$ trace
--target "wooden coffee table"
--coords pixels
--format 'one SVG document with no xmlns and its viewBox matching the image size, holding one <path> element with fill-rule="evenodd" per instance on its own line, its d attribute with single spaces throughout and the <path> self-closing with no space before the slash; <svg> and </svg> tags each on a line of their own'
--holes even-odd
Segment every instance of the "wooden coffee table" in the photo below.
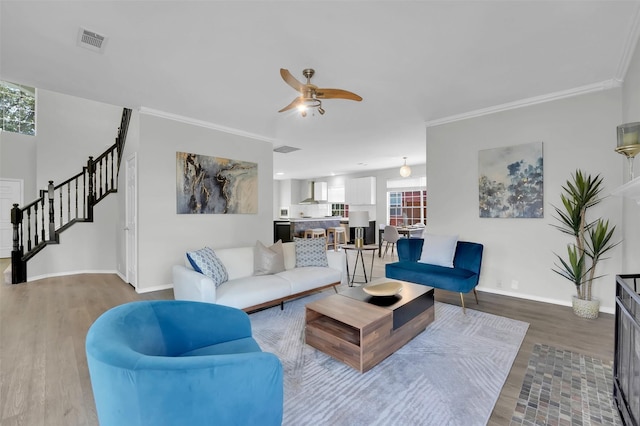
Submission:
<svg viewBox="0 0 640 426">
<path fill-rule="evenodd" d="M 359 287 L 350 288 L 343 292 L 306 304 L 306 320 L 305 335 L 306 343 L 364 373 L 379 363 L 424 330 L 434 319 L 434 288 L 426 286 L 399 281 L 402 285 L 402 290 L 397 297 L 374 297 L 367 294 Z M 386 279 L 382 281 L 398 281 Z"/>
</svg>

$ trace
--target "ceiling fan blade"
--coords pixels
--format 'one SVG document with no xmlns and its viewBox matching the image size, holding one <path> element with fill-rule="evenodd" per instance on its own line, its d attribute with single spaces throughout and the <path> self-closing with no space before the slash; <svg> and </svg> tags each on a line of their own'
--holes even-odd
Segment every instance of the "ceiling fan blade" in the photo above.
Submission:
<svg viewBox="0 0 640 426">
<path fill-rule="evenodd" d="M 295 89 L 296 90 L 302 93 L 304 89 L 304 84 L 299 81 L 294 77 L 292 76 L 290 72 L 286 69 L 281 68 L 280 71 L 281 76 L 285 82 Z"/>
<path fill-rule="evenodd" d="M 361 101 L 362 97 L 354 93 L 344 90 L 340 89 L 320 88 L 316 88 L 316 97 L 321 99 L 325 99 L 336 98 L 345 99 L 357 101 Z"/>
<path fill-rule="evenodd" d="M 298 97 L 297 97 L 288 105 L 277 112 L 282 112 L 295 108 L 302 102 L 302 98 Z"/>
</svg>

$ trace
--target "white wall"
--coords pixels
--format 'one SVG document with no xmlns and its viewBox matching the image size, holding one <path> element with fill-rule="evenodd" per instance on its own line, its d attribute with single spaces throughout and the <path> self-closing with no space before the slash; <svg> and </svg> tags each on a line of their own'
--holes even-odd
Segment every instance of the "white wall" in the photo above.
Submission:
<svg viewBox="0 0 640 426">
<path fill-rule="evenodd" d="M 556 101 L 427 128 L 428 229 L 432 233 L 459 234 L 461 239 L 483 243 L 485 247 L 479 289 L 561 304 L 569 304 L 576 287 L 552 271 L 555 260 L 554 252 L 564 254 L 570 239 L 551 226 L 555 222 L 553 204 L 558 205 L 561 186 L 577 168 L 594 175 L 599 173 L 604 177 L 605 195 L 622 184 L 619 154 L 615 153 L 615 127 L 620 122 L 621 89 L 614 89 Z M 480 218 L 478 208 L 478 150 L 529 143 L 543 141 L 544 169 L 544 219 L 498 219 Z M 601 298 L 601 309 L 611 312 L 614 306 L 614 275 L 621 272 L 622 251 L 619 246 L 600 266 L 599 273 L 607 275 L 594 285 L 594 295 Z M 620 224 L 622 219 L 622 201 L 616 197 L 609 197 L 594 209 L 594 214 L 609 217 L 613 224 Z M 518 281 L 518 289 L 511 289 L 513 280 Z M 619 239 L 623 237 L 619 229 L 615 238 Z M 457 141 L 470 141 L 463 145 Z"/>
<path fill-rule="evenodd" d="M 273 238 L 273 167 L 271 143 L 145 114 L 140 114 L 140 145 L 138 153 L 138 190 L 139 194 L 138 230 L 139 234 L 138 291 L 142 292 L 172 285 L 171 269 L 173 264 L 183 263 L 184 251 L 198 249 L 208 245 L 213 248 L 233 247 L 254 245 L 257 239 L 269 244 Z M 176 152 L 186 152 L 258 163 L 259 197 L 259 209 L 257 214 L 207 214 L 193 215 L 176 213 Z"/>
<path fill-rule="evenodd" d="M 94 209 L 94 223 L 79 223 L 75 224 L 60 234 L 60 244 L 49 245 L 27 262 L 28 281 L 52 276 L 82 273 L 114 273 L 116 269 L 116 231 L 116 220 L 118 205 L 118 200 L 114 195 L 108 195 Z"/>
<path fill-rule="evenodd" d="M 624 229 L 625 237 L 623 244 L 624 258 L 622 272 L 636 274 L 640 273 L 640 206 L 634 202 L 628 199 L 624 199 L 623 221 L 622 225 Z M 618 124 L 640 121 L 640 43 L 638 43 L 626 74 L 622 91 L 622 118 Z M 618 161 L 623 177 L 624 182 L 628 181 L 627 164 L 627 160 L 620 154 Z M 634 169 L 636 178 L 640 176 L 640 160 L 638 155 L 634 162 Z"/>
<path fill-rule="evenodd" d="M 89 156 L 97 157 L 114 144 L 122 113 L 122 107 L 97 102 L 44 90 L 38 90 L 37 143 L 37 189 L 46 189 L 49 180 L 53 180 L 55 185 L 82 171 L 82 167 L 86 166 Z"/>
<path fill-rule="evenodd" d="M 36 158 L 37 136 L 31 136 L 8 132 L 0 131 L 0 178 L 11 179 L 19 179 L 23 180 L 23 194 L 25 202 L 30 202 L 37 198 L 38 192 L 36 188 Z"/>
</svg>

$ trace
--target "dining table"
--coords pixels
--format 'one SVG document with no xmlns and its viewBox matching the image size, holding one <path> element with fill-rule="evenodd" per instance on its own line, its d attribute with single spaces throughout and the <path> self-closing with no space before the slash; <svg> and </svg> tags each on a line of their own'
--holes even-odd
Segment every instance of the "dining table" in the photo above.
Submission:
<svg viewBox="0 0 640 426">
<path fill-rule="evenodd" d="M 421 238 L 423 234 L 425 227 L 423 226 L 397 226 L 396 229 L 400 235 L 406 238 Z M 382 255 L 382 244 L 383 240 L 382 236 L 384 231 L 384 225 L 379 228 L 378 249 L 378 253 L 380 258 Z"/>
</svg>

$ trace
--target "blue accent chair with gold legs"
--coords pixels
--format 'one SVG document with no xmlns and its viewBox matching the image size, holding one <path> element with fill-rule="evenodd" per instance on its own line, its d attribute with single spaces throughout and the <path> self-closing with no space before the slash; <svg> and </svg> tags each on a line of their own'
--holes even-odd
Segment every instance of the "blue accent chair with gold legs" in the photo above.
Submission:
<svg viewBox="0 0 640 426">
<path fill-rule="evenodd" d="M 281 425 L 283 410 L 283 372 L 281 362 L 274 354 L 263 352 L 253 338 L 248 315 L 241 310 L 220 305 L 190 301 L 156 300 L 129 303 L 112 308 L 100 316 L 89 329 L 86 340 L 86 350 L 89 370 L 100 426 L 257 425 Z"/>
<path fill-rule="evenodd" d="M 429 286 L 436 288 L 460 293 L 463 314 L 466 312 L 463 294 L 473 291 L 477 304 L 478 300 L 476 288 L 479 281 L 483 251 L 483 245 L 478 243 L 463 241 L 458 241 L 455 252 L 453 262 L 454 267 L 452 268 L 419 262 L 424 242 L 423 238 L 398 239 L 397 248 L 399 262 L 385 264 L 385 277 L 392 278 Z"/>
</svg>

